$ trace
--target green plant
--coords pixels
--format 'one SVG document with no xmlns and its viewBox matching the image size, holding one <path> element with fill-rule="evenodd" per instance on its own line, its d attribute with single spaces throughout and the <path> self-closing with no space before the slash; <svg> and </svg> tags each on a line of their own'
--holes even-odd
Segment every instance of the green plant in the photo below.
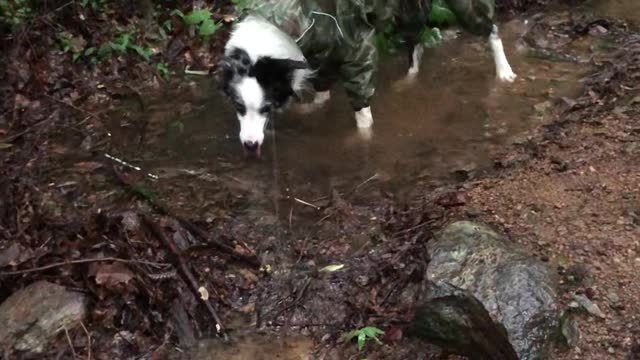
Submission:
<svg viewBox="0 0 640 360">
<path fill-rule="evenodd" d="M 196 26 L 198 30 L 198 34 L 205 40 L 210 36 L 216 33 L 218 29 L 222 26 L 220 22 L 216 22 L 212 19 L 210 10 L 206 9 L 202 9 L 198 10 L 195 10 L 185 16 L 180 10 L 174 10 L 172 13 L 182 18 L 185 24 L 190 25 Z"/>
<path fill-rule="evenodd" d="M 147 61 L 149 61 L 152 51 L 148 48 L 143 47 L 134 43 L 132 40 L 134 35 L 131 33 L 124 33 L 121 34 L 113 40 L 102 45 L 98 50 L 97 55 L 101 60 L 110 57 L 114 51 L 115 52 L 122 54 L 126 53 L 128 50 L 132 50 Z"/>
<path fill-rule="evenodd" d="M 232 0 L 232 2 L 237 12 L 241 12 L 246 9 L 249 5 L 250 0 Z"/>
<path fill-rule="evenodd" d="M 80 36 L 74 36 L 68 32 L 65 31 L 58 33 L 58 40 L 60 44 L 63 53 L 71 53 L 72 55 L 73 62 L 77 61 L 78 58 L 83 55 L 86 51 L 84 48 L 87 42 Z"/>
<path fill-rule="evenodd" d="M 432 28 L 426 27 L 423 31 L 421 35 L 421 41 L 425 47 L 429 48 L 433 48 L 439 46 L 442 42 L 442 36 L 440 32 L 439 28 L 436 27 Z"/>
<path fill-rule="evenodd" d="M 107 0 L 82 0 L 78 3 L 84 8 L 88 8 L 92 10 L 97 11 L 102 9 L 106 6 L 107 2 Z"/>
<path fill-rule="evenodd" d="M 382 31 L 376 33 L 374 41 L 377 48 L 380 53 L 387 55 L 391 55 L 396 53 L 399 49 L 402 43 L 402 39 L 397 33 L 392 23 L 387 23 Z"/>
<path fill-rule="evenodd" d="M 155 67 L 158 72 L 163 78 L 168 79 L 170 75 L 170 71 L 166 63 L 157 63 Z"/>
<path fill-rule="evenodd" d="M 437 26 L 448 26 L 456 24 L 456 19 L 455 15 L 447 6 L 444 0 L 433 0 L 432 3 L 428 21 L 430 25 Z"/>
<path fill-rule="evenodd" d="M 33 16 L 33 9 L 29 0 L 0 0 L 0 27 L 8 26 L 13 31 L 17 31 L 27 20 Z"/>
<path fill-rule="evenodd" d="M 383 343 L 378 339 L 378 335 L 384 334 L 385 332 L 375 327 L 371 327 L 367 326 L 359 329 L 354 330 L 343 335 L 341 339 L 345 342 L 350 342 L 352 339 L 357 338 L 357 347 L 359 351 L 362 351 L 368 339 L 369 340 L 373 340 L 377 343 L 381 345 Z"/>
</svg>

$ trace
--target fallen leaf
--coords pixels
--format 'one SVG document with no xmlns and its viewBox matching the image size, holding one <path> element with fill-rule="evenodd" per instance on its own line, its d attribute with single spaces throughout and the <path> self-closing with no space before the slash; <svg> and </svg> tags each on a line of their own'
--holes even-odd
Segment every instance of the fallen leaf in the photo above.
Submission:
<svg viewBox="0 0 640 360">
<path fill-rule="evenodd" d="M 454 191 L 455 192 L 450 192 L 443 195 L 438 198 L 435 202 L 439 205 L 446 208 L 461 206 L 467 203 L 463 193 Z"/>
<path fill-rule="evenodd" d="M 344 268 L 346 266 L 343 264 L 336 264 L 334 265 L 329 265 L 319 270 L 321 272 L 333 272 L 338 271 Z"/>
<path fill-rule="evenodd" d="M 6 143 L 0 143 L 0 150 L 2 150 L 7 149 L 12 147 L 12 144 Z"/>
<path fill-rule="evenodd" d="M 401 328 L 399 327 L 393 327 L 391 328 L 385 332 L 384 341 L 386 343 L 394 343 L 400 341 L 403 337 L 403 332 Z"/>
<path fill-rule="evenodd" d="M 103 164 L 98 162 L 79 162 L 74 165 L 76 172 L 77 171 L 81 173 L 87 173 L 92 172 L 99 168 L 103 166 Z"/>
<path fill-rule="evenodd" d="M 243 313 L 247 314 L 255 312 L 255 302 L 250 302 L 242 307 L 240 310 Z"/>
<path fill-rule="evenodd" d="M 20 245 L 16 243 L 13 244 L 4 250 L 0 250 L 0 267 L 11 266 L 16 266 L 21 264 L 35 256 L 33 250 L 24 248 Z"/>
<path fill-rule="evenodd" d="M 257 276 L 252 272 L 246 269 L 240 269 L 239 271 L 246 280 L 252 283 L 254 283 L 258 281 L 259 280 Z"/>
<path fill-rule="evenodd" d="M 202 300 L 207 301 L 209 298 L 209 294 L 206 288 L 201 286 L 198 290 L 200 294 L 200 296 Z"/>
<path fill-rule="evenodd" d="M 134 276 L 127 266 L 121 263 L 114 263 L 112 264 L 102 264 L 97 267 L 95 276 L 95 280 L 98 285 L 103 285 L 107 287 L 113 287 L 120 284 L 125 284 L 129 282 Z"/>
</svg>

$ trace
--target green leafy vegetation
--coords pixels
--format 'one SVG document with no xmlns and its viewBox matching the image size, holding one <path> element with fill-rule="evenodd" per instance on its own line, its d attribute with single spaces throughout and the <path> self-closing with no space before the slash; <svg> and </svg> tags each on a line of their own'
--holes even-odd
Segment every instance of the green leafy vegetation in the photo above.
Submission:
<svg viewBox="0 0 640 360">
<path fill-rule="evenodd" d="M 432 28 L 426 27 L 421 35 L 421 40 L 424 46 L 428 48 L 433 48 L 439 46 L 442 42 L 442 36 L 440 30 L 436 27 Z"/>
<path fill-rule="evenodd" d="M 220 22 L 216 23 L 212 18 L 211 10 L 205 9 L 201 9 L 199 10 L 195 10 L 185 16 L 181 11 L 177 10 L 172 13 L 182 18 L 185 24 L 190 25 L 196 26 L 198 30 L 198 34 L 206 40 L 210 36 L 216 33 L 221 26 Z"/>
<path fill-rule="evenodd" d="M 170 77 L 170 73 L 171 74 L 167 64 L 165 63 L 157 63 L 155 67 L 158 72 L 163 78 L 167 79 Z"/>
<path fill-rule="evenodd" d="M 387 55 L 392 55 L 396 53 L 401 48 L 403 41 L 394 28 L 393 24 L 390 23 L 385 25 L 383 30 L 376 33 L 375 42 L 376 47 L 382 54 Z"/>
<path fill-rule="evenodd" d="M 232 2 L 237 12 L 241 12 L 247 8 L 249 4 L 249 0 L 232 0 Z"/>
<path fill-rule="evenodd" d="M 88 8 L 92 10 L 97 11 L 102 10 L 107 4 L 107 0 L 82 0 L 78 3 L 84 8 Z"/>
<path fill-rule="evenodd" d="M 456 18 L 453 12 L 447 6 L 444 0 L 433 0 L 432 5 L 432 9 L 429 16 L 428 25 L 423 30 L 420 37 L 421 41 L 426 48 L 433 48 L 441 45 L 443 39 L 441 34 L 440 29 L 456 25 Z M 375 44 L 379 51 L 384 55 L 392 55 L 396 54 L 403 44 L 403 40 L 397 32 L 393 24 L 389 23 L 384 26 L 383 30 L 376 33 Z"/>
<path fill-rule="evenodd" d="M 29 0 L 0 0 L 0 24 L 3 27 L 7 26 L 12 31 L 18 31 L 33 14 L 33 10 Z"/>
<path fill-rule="evenodd" d="M 378 335 L 384 334 L 384 331 L 374 327 L 367 326 L 347 333 L 342 336 L 342 341 L 347 342 L 351 342 L 355 337 L 357 340 L 357 347 L 359 351 L 362 351 L 367 341 L 373 340 L 378 344 L 382 345 L 382 342 L 378 339 Z"/>
</svg>

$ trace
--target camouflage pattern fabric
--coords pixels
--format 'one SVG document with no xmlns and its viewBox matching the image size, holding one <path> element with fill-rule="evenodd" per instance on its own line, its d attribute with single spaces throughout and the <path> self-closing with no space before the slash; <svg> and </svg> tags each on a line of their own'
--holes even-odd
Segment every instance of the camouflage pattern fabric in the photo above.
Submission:
<svg viewBox="0 0 640 360">
<path fill-rule="evenodd" d="M 379 57 L 375 44 L 376 29 L 381 29 L 390 22 L 408 42 L 418 43 L 421 31 L 426 26 L 431 0 L 247 0 L 245 12 L 264 17 L 296 40 L 312 68 L 318 71 L 317 77 L 312 80 L 317 91 L 327 90 L 338 79 L 342 81 L 355 109 L 366 107 L 374 93 Z M 461 24 L 475 34 L 490 35 L 494 10 L 494 0 L 446 0 Z"/>
</svg>

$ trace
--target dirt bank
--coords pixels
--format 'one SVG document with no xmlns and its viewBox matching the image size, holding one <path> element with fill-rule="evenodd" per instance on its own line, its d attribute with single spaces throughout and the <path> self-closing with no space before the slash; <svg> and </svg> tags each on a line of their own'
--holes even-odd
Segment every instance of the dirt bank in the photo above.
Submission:
<svg viewBox="0 0 640 360">
<path fill-rule="evenodd" d="M 480 181 L 464 192 L 467 203 L 460 214 L 476 214 L 479 219 L 495 224 L 557 270 L 566 303 L 571 302 L 571 293 L 583 293 L 600 306 L 606 316 L 605 320 L 583 315 L 578 322 L 582 337 L 577 347 L 566 353 L 556 353 L 555 359 L 621 359 L 633 352 L 637 353 L 640 282 L 636 274 L 640 267 L 639 217 L 640 205 L 640 128 L 637 120 L 640 113 L 637 85 L 639 75 L 640 36 L 624 36 L 619 41 L 620 50 L 609 58 L 602 59 L 596 74 L 587 81 L 585 96 L 559 105 L 562 109 L 545 125 L 514 150 L 497 160 L 497 166 L 505 168 L 496 177 Z"/>
</svg>

